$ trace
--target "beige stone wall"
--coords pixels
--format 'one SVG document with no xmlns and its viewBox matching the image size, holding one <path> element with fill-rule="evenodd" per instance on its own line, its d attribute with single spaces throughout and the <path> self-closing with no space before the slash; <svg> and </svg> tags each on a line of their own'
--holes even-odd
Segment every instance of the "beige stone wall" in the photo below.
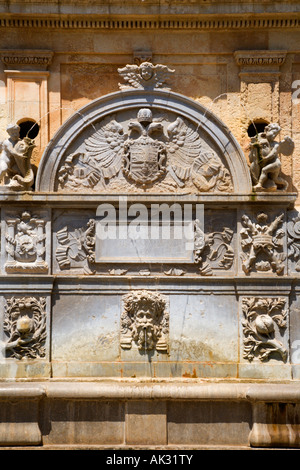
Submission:
<svg viewBox="0 0 300 470">
<path fill-rule="evenodd" d="M 205 2 L 200 0 L 164 2 L 147 1 L 143 3 L 133 0 L 124 8 L 116 1 L 103 1 L 60 2 L 60 11 L 56 2 L 26 2 L 0 2 L 0 42 L 3 56 L 8 50 L 21 51 L 30 50 L 33 56 L 38 51 L 49 51 L 54 54 L 48 64 L 38 65 L 34 62 L 28 65 L 21 59 L 0 62 L 0 138 L 5 138 L 8 121 L 31 118 L 39 122 L 41 128 L 34 157 L 37 166 L 47 143 L 65 120 L 85 104 L 98 97 L 118 90 L 119 77 L 117 68 L 134 61 L 134 55 L 139 51 L 152 54 L 152 63 L 162 63 L 176 70 L 171 82 L 172 90 L 199 101 L 218 116 L 230 129 L 246 153 L 249 140 L 246 130 L 253 120 L 278 121 L 282 127 L 281 137 L 288 135 L 294 139 L 296 146 L 293 156 L 282 157 L 283 172 L 290 182 L 290 191 L 300 190 L 300 119 L 300 102 L 292 99 L 300 86 L 293 88 L 300 75 L 300 31 L 298 26 L 299 16 L 297 2 L 281 2 L 279 6 L 273 2 L 239 2 L 239 6 L 233 2 Z M 267 63 L 238 63 L 235 51 L 248 51 L 251 57 L 265 58 Z M 28 76 L 28 70 L 35 70 L 37 76 Z M 281 50 L 285 58 L 277 63 Z M 255 55 L 255 51 L 261 51 L 261 55 Z"/>
</svg>

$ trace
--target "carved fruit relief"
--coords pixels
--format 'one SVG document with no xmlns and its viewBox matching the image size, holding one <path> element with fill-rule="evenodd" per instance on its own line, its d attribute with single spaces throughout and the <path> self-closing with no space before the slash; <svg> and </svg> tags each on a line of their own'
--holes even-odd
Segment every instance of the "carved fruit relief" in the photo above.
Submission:
<svg viewBox="0 0 300 470">
<path fill-rule="evenodd" d="M 11 297 L 5 301 L 6 303 L 3 326 L 4 331 L 7 338 L 2 347 L 5 352 L 6 357 L 18 359 L 28 358 L 33 359 L 42 358 L 46 356 L 45 343 L 47 334 L 46 331 L 46 298 L 24 297 L 19 298 Z"/>
<path fill-rule="evenodd" d="M 287 359 L 288 353 L 282 342 L 278 338 L 284 331 L 287 327 L 287 318 L 286 301 L 282 298 L 266 298 L 264 299 L 251 297 L 253 298 L 242 298 L 242 305 L 243 319 L 242 323 L 243 327 L 244 358 L 251 362 L 255 359 L 265 362 L 274 357 L 278 357 L 285 363 Z"/>
</svg>

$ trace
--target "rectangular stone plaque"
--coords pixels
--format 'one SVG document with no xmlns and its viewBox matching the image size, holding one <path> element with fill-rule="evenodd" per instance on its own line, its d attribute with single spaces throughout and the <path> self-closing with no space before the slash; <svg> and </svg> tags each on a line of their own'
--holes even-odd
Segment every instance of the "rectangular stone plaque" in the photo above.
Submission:
<svg viewBox="0 0 300 470">
<path fill-rule="evenodd" d="M 161 205 L 155 204 L 149 208 L 141 204 L 134 204 L 125 209 L 121 207 L 117 210 L 109 204 L 98 206 L 96 221 L 96 234 L 95 259 L 96 263 L 138 263 L 142 262 L 163 263 L 192 263 L 194 248 L 194 214 L 191 207 L 182 207 L 178 205 Z M 204 219 L 202 205 L 198 205 L 196 215 L 202 227 Z"/>
</svg>

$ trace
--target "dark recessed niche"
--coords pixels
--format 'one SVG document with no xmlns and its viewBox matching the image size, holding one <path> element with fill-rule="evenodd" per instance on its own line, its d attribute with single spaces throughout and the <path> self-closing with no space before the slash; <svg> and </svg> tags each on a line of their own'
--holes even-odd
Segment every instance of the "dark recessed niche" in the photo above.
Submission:
<svg viewBox="0 0 300 470">
<path fill-rule="evenodd" d="M 18 124 L 20 128 L 20 138 L 22 139 L 27 136 L 28 137 L 32 139 L 35 139 L 37 136 L 39 132 L 40 128 L 38 124 L 35 121 L 27 120 L 19 123 Z"/>
<path fill-rule="evenodd" d="M 251 123 L 248 128 L 247 131 L 249 137 L 253 137 L 259 133 L 264 132 L 265 127 L 268 125 L 268 122 L 264 121 L 255 121 Z"/>
</svg>

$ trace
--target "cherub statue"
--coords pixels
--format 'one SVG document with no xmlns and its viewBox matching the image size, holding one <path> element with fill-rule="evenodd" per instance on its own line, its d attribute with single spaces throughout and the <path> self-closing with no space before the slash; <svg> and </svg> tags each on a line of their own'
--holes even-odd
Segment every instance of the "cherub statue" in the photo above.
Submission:
<svg viewBox="0 0 300 470">
<path fill-rule="evenodd" d="M 34 174 L 31 165 L 30 160 L 33 148 L 35 147 L 33 140 L 28 137 L 20 138 L 20 127 L 16 124 L 11 124 L 6 128 L 9 137 L 2 142 L 0 149 L 1 150 L 0 157 L 0 181 L 6 186 L 14 190 L 30 190 L 34 181 Z"/>
<path fill-rule="evenodd" d="M 255 137 L 251 138 L 249 159 L 250 161 L 250 170 L 254 186 L 254 190 L 270 191 L 280 189 L 287 190 L 289 183 L 280 176 L 281 168 L 281 162 L 279 157 L 280 153 L 287 156 L 292 155 L 294 148 L 294 143 L 290 137 L 286 137 L 280 142 L 275 141 L 276 136 L 278 135 L 281 129 L 277 123 L 271 123 L 265 127 L 264 132 L 257 134 Z"/>
<path fill-rule="evenodd" d="M 159 64 L 154 66 L 151 62 L 143 62 L 139 65 L 127 65 L 124 67 L 118 69 L 119 74 L 122 76 L 126 83 L 127 84 L 119 84 L 120 89 L 129 89 L 133 88 L 140 89 L 155 89 L 157 88 L 169 90 L 169 89 L 166 85 L 170 76 L 174 71 L 166 66 Z"/>
</svg>

